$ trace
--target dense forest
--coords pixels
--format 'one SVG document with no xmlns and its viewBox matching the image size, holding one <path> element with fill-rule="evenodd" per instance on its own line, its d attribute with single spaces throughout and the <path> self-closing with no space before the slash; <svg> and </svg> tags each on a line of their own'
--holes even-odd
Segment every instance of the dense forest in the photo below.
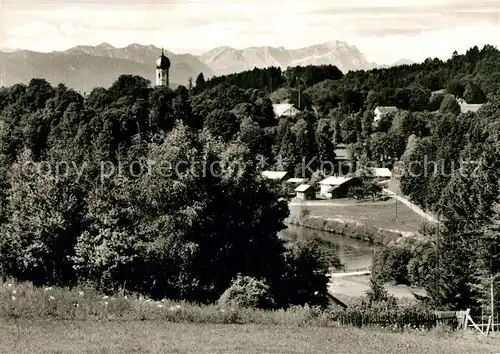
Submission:
<svg viewBox="0 0 500 354">
<path fill-rule="evenodd" d="M 446 61 L 431 58 L 420 64 L 344 73 L 332 66 L 259 69 L 207 80 L 198 75 L 193 86 L 176 88 L 154 87 L 142 77 L 123 75 L 109 88 L 96 88 L 85 98 L 61 84 L 54 88 L 43 79 L 0 89 L 0 275 L 41 284 L 88 284 L 111 292 L 123 287 L 160 298 L 164 296 L 204 302 L 216 300 L 238 274 L 259 279 L 269 286 L 274 306 L 325 303 L 328 266 L 339 266 L 337 258 L 316 240 L 287 244 L 277 237 L 289 212 L 278 187 L 260 176 L 261 169 L 286 170 L 298 177 L 304 173 L 303 162 L 315 160 L 306 176 L 326 174 L 319 169 L 321 161 L 335 161 L 335 146 L 346 143 L 356 165 L 381 164 L 399 172 L 402 192 L 420 205 L 439 214 L 443 224 L 440 228 L 426 227 L 422 238 L 390 246 L 376 258 L 374 276 L 402 283 L 424 285 L 437 307 L 461 308 L 481 302 L 483 283 L 500 271 L 498 221 L 499 171 L 500 51 L 488 45 L 481 50 L 475 47 Z M 295 117 L 275 118 L 272 103 L 287 101 L 295 104 L 303 111 Z M 398 106 L 399 112 L 386 115 L 374 125 L 375 106 Z M 457 98 L 463 98 L 469 103 L 486 103 L 478 112 L 461 113 Z M 219 173 L 206 173 L 206 167 L 216 165 Z M 433 163 L 431 170 L 422 171 L 423 166 Z"/>
<path fill-rule="evenodd" d="M 44 80 L 34 79 L 27 85 L 17 85 L 1 90 L 0 180 L 1 184 L 0 275 L 30 281 L 37 285 L 48 284 L 62 285 L 87 284 L 104 291 L 114 292 L 123 288 L 156 298 L 182 299 L 199 302 L 214 302 L 239 274 L 257 279 L 269 287 L 273 306 L 284 307 L 306 303 L 322 305 L 326 303 L 327 270 L 331 265 L 338 266 L 338 259 L 315 239 L 291 245 L 277 238 L 289 209 L 272 185 L 260 175 L 254 153 L 252 129 L 260 129 L 275 123 L 270 103 L 258 95 L 248 105 L 253 114 L 241 122 L 241 115 L 225 109 L 251 100 L 249 94 L 236 88 L 206 92 L 207 97 L 192 106 L 187 88 L 181 87 L 174 91 L 164 87 L 151 88 L 147 80 L 134 76 L 121 76 L 109 89 L 95 88 L 86 99 L 62 85 L 53 88 Z M 210 169 L 216 163 L 217 171 Z"/>
</svg>

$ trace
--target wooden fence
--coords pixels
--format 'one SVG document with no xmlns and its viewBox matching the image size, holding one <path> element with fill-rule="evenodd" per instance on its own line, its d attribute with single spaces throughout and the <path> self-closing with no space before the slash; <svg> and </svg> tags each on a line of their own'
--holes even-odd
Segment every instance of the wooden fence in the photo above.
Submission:
<svg viewBox="0 0 500 354">
<path fill-rule="evenodd" d="M 460 322 L 454 312 L 444 317 L 442 314 L 382 314 L 378 315 L 357 313 L 341 313 L 333 319 L 344 325 L 348 325 L 360 327 L 367 326 L 380 326 L 385 327 L 396 326 L 400 328 L 408 327 L 413 328 L 427 328 L 427 329 L 441 325 L 457 328 Z"/>
</svg>

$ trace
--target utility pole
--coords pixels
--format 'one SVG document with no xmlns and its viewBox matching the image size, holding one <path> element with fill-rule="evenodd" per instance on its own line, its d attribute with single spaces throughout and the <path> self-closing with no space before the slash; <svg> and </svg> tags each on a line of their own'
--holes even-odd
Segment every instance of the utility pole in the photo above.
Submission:
<svg viewBox="0 0 500 354">
<path fill-rule="evenodd" d="M 490 287 L 491 305 L 491 310 L 492 326 L 491 331 L 494 332 L 494 327 L 495 322 L 494 315 L 494 277 L 491 278 Z"/>
<path fill-rule="evenodd" d="M 395 217 L 397 223 L 398 211 L 398 193 L 396 193 L 396 195 L 394 199 L 395 199 Z M 396 192 L 398 192 L 397 189 Z"/>
<path fill-rule="evenodd" d="M 298 108 L 300 111 L 301 103 L 301 99 L 300 95 L 301 97 L 300 86 L 300 82 L 298 78 L 297 80 L 298 96 Z"/>
<path fill-rule="evenodd" d="M 438 222 L 437 222 L 436 243 L 436 277 L 435 279 L 436 283 L 435 285 L 436 297 L 439 293 L 439 286 L 440 266 L 439 262 L 440 260 L 440 248 L 439 241 L 440 231 L 439 212 L 438 212 L 437 216 Z"/>
<path fill-rule="evenodd" d="M 306 84 L 300 77 L 296 76 L 297 87 L 298 91 L 298 107 L 299 111 L 301 107 L 301 83 L 304 83 L 306 86 Z"/>
</svg>

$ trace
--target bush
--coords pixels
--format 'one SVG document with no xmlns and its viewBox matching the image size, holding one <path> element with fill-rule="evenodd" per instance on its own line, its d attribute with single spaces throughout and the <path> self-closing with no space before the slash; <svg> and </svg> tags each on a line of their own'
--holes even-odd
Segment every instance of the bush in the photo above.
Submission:
<svg viewBox="0 0 500 354">
<path fill-rule="evenodd" d="M 434 111 L 438 111 L 445 96 L 443 93 L 438 93 L 431 97 L 429 101 L 428 110 L 432 112 Z"/>
<path fill-rule="evenodd" d="M 304 203 L 303 203 L 300 208 L 299 217 L 301 221 L 302 221 L 306 220 L 309 216 L 310 215 L 310 211 Z"/>
<path fill-rule="evenodd" d="M 409 285 L 410 283 L 408 273 L 408 264 L 412 258 L 412 252 L 406 248 L 398 246 L 390 246 L 376 252 L 372 262 L 372 278 L 377 278 L 381 281 L 392 281 L 397 284 L 402 284 Z"/>
<path fill-rule="evenodd" d="M 218 301 L 218 304 L 224 307 L 229 307 L 268 308 L 272 307 L 274 301 L 270 293 L 269 286 L 262 281 L 251 277 L 238 275 L 227 290 L 222 294 Z"/>
<path fill-rule="evenodd" d="M 287 251 L 285 255 L 286 263 L 286 270 L 282 279 L 277 282 L 273 288 L 277 305 L 285 307 L 307 304 L 311 306 L 325 307 L 329 302 L 327 292 L 330 279 L 329 275 L 332 269 L 342 269 L 343 267 L 335 251 L 329 242 L 321 239 L 316 234 L 315 237 L 309 238 L 299 239 L 294 243 L 289 243 Z"/>
<path fill-rule="evenodd" d="M 377 303 L 385 303 L 389 306 L 391 305 L 396 306 L 396 299 L 388 294 L 387 290 L 384 287 L 383 282 L 378 279 L 370 279 L 370 289 L 366 293 L 366 304 L 370 307 Z"/>
</svg>

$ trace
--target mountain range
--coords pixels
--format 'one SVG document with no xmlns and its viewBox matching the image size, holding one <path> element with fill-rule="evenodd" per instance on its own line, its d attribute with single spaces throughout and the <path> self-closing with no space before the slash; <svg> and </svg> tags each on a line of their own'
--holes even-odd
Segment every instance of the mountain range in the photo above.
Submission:
<svg viewBox="0 0 500 354">
<path fill-rule="evenodd" d="M 206 64 L 219 75 L 224 75 L 236 72 L 253 69 L 255 67 L 262 68 L 272 66 L 280 67 L 284 69 L 289 66 L 324 65 L 330 64 L 335 65 L 344 73 L 351 70 L 369 69 L 377 66 L 376 64 L 368 62 L 364 55 L 354 46 L 342 41 L 333 41 L 298 49 L 286 49 L 283 47 L 253 47 L 242 49 L 236 49 L 229 47 L 219 47 L 211 50 L 199 56 L 200 60 Z"/>
<path fill-rule="evenodd" d="M 33 77 L 44 78 L 54 85 L 61 83 L 81 92 L 90 92 L 93 87 L 108 87 L 122 74 L 140 75 L 155 83 L 155 71 L 154 62 L 161 52 L 160 48 L 150 45 L 131 44 L 122 48 L 117 48 L 107 43 L 102 43 L 96 46 L 79 45 L 64 51 L 56 51 L 45 53 L 26 50 L 8 50 L 0 51 L 0 65 L 3 64 L 2 84 L 8 86 L 21 82 L 27 83 Z M 250 70 L 256 67 L 261 68 L 276 66 L 285 69 L 290 66 L 321 65 L 335 64 L 343 73 L 353 70 L 366 70 L 381 66 L 367 60 L 357 47 L 342 41 L 329 42 L 297 49 L 286 49 L 282 47 L 253 47 L 242 49 L 237 49 L 230 47 L 219 47 L 208 51 L 200 55 L 180 54 L 165 51 L 165 55 L 171 60 L 170 76 L 171 86 L 186 85 L 190 76 L 194 80 L 199 73 L 203 73 L 206 78 Z M 413 63 L 404 58 L 393 65 L 400 65 Z"/>
</svg>

